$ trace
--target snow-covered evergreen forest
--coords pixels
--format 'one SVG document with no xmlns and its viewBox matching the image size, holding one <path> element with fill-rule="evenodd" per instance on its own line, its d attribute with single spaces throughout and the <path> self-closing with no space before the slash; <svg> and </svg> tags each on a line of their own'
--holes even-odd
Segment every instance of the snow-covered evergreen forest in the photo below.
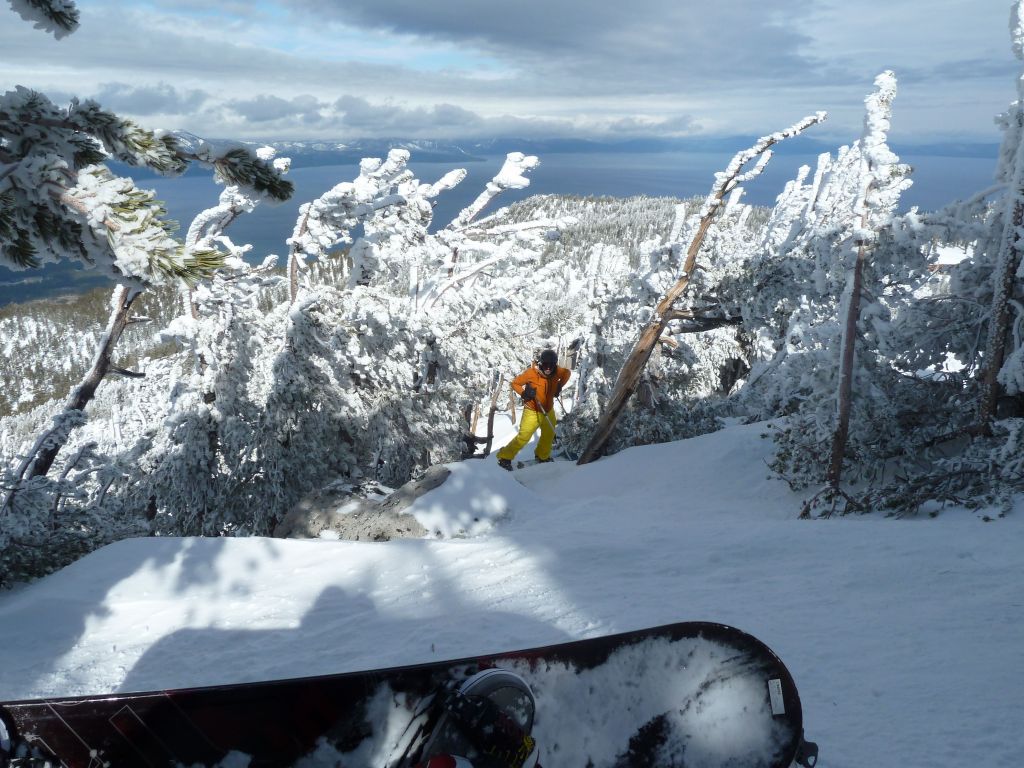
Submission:
<svg viewBox="0 0 1024 768">
<path fill-rule="evenodd" d="M 73 257 L 107 271 L 118 281 L 105 295 L 0 311 L 0 339 L 5 355 L 0 396 L 0 584 L 35 578 L 113 540 L 138 535 L 268 535 L 300 497 L 335 480 L 399 485 L 435 464 L 464 458 L 474 415 L 507 398 L 508 381 L 548 345 L 574 370 L 558 435 L 564 457 L 585 458 L 605 427 L 598 453 L 712 432 L 727 418 L 762 423 L 775 448 L 771 470 L 805 493 L 804 516 L 856 513 L 929 514 L 948 502 L 981 506 L 997 517 L 1024 486 L 1024 269 L 1019 242 L 1024 206 L 1024 83 L 1007 83 L 1008 110 L 998 118 L 1005 136 L 991 187 L 937 211 L 897 211 L 914 174 L 887 146 L 889 122 L 900 118 L 896 74 L 885 72 L 866 84 L 864 130 L 789 181 L 771 210 L 745 205 L 742 188 L 771 160 L 772 146 L 826 119 L 820 112 L 765 137 L 709 182 L 709 196 L 693 200 L 538 197 L 501 209 L 501 190 L 526 186 L 539 159 L 515 152 L 473 203 L 451 222 L 434 222 L 432 202 L 465 178 L 458 168 L 438 179 L 415 179 L 405 150 L 363 161 L 360 173 L 303 205 L 281 265 L 231 240 L 231 222 L 259 214 L 262 199 L 288 196 L 287 157 L 145 131 L 87 101 L 61 108 L 26 88 L 0 95 L 0 255 L 5 265 L 28 270 L 46 261 Z M 223 194 L 176 238 L 153 195 L 105 168 L 107 158 L 175 174 L 192 162 L 211 167 L 223 184 Z M 1015 2 L 1010 27 L 1013 51 L 1024 60 L 1024 2 Z M 961 248 L 967 258 L 939 269 L 938 253 Z M 609 423 L 609 403 L 623 403 Z"/>
</svg>

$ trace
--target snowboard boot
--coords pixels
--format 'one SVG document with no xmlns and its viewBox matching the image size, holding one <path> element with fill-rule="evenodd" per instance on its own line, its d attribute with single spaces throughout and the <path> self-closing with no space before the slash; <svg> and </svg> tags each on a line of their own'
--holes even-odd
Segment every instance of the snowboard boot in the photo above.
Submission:
<svg viewBox="0 0 1024 768">
<path fill-rule="evenodd" d="M 513 471 L 512 462 L 508 459 L 503 459 L 499 458 L 497 462 L 498 466 L 508 471 Z"/>
<path fill-rule="evenodd" d="M 537 768 L 538 748 L 531 735 L 535 706 L 533 694 L 526 682 L 516 674 L 503 669 L 493 668 L 476 673 L 461 683 L 441 691 L 436 699 L 440 714 L 435 726 L 425 740 L 418 756 L 418 765 L 427 768 L 462 768 L 467 760 L 474 768 Z"/>
<path fill-rule="evenodd" d="M 545 459 L 541 459 L 541 458 L 535 456 L 536 462 L 537 463 L 549 463 L 554 461 L 554 459 L 550 457 Z"/>
</svg>

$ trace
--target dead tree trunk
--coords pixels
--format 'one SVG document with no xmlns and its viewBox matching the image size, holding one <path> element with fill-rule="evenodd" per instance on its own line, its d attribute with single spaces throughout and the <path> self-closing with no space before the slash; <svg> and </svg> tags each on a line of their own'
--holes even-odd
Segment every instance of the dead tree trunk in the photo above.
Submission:
<svg viewBox="0 0 1024 768">
<path fill-rule="evenodd" d="M 140 375 L 112 366 L 111 360 L 114 349 L 129 321 L 128 312 L 134 300 L 139 294 L 139 290 L 122 285 L 115 290 L 113 307 L 102 343 L 95 357 L 91 368 L 82 381 L 70 394 L 64 406 L 64 411 L 75 411 L 82 412 L 94 396 L 99 385 L 108 372 L 113 371 L 127 375 Z M 55 433 L 43 441 L 40 448 L 31 462 L 27 472 L 27 479 L 46 475 L 67 438 L 67 433 L 59 434 Z"/>
<path fill-rule="evenodd" d="M 487 434 L 484 452 L 484 457 L 488 457 L 491 452 L 494 434 L 494 420 L 499 397 L 504 381 L 504 374 L 499 374 L 497 382 L 492 395 L 488 413 L 487 426 Z"/>
<path fill-rule="evenodd" d="M 839 385 L 837 401 L 837 424 L 833 437 L 827 479 L 829 487 L 835 491 L 839 489 L 849 430 L 850 415 L 852 400 L 852 385 L 856 338 L 863 278 L 863 272 L 866 259 L 866 248 L 862 243 L 858 248 L 852 279 L 852 290 L 847 310 L 839 376 Z"/>
<path fill-rule="evenodd" d="M 686 290 L 696 264 L 696 259 L 704 240 L 726 197 L 739 183 L 759 175 L 770 157 L 769 147 L 784 139 L 797 134 L 825 118 L 824 112 L 805 119 L 787 130 L 761 139 L 757 144 L 734 157 L 725 173 L 720 175 L 704 205 L 697 229 L 687 249 L 681 276 L 658 304 L 651 319 L 643 329 L 618 376 L 611 395 L 592 436 L 577 462 L 580 465 L 591 462 L 601 455 L 621 414 L 637 387 L 641 376 L 655 346 L 661 338 L 670 319 L 673 306 Z M 747 174 L 741 174 L 744 165 L 756 156 L 761 156 L 759 164 Z"/>
</svg>

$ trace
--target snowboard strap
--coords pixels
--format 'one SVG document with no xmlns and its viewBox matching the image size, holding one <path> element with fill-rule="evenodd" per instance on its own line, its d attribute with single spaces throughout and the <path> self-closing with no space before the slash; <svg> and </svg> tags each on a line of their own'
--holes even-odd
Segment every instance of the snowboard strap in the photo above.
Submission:
<svg viewBox="0 0 1024 768">
<path fill-rule="evenodd" d="M 395 748 L 393 748 L 389 754 L 387 765 L 399 768 L 407 768 L 411 765 L 410 756 L 413 751 L 422 747 L 427 734 L 436 725 L 437 713 L 433 706 L 436 700 L 433 695 L 420 702 L 399 738 L 398 742 L 399 746 L 404 742 L 404 747 L 397 761 L 392 760 Z M 411 736 L 407 736 L 415 724 L 416 727 Z"/>
<path fill-rule="evenodd" d="M 517 768 L 523 764 L 534 749 L 535 741 L 515 720 L 488 698 L 484 696 L 467 695 L 458 690 L 453 690 L 446 693 L 441 703 L 444 708 L 462 728 L 464 734 L 479 751 L 512 768 Z"/>
<path fill-rule="evenodd" d="M 817 765 L 819 747 L 816 743 L 805 741 L 801 734 L 800 742 L 793 760 L 804 768 L 813 768 Z"/>
</svg>

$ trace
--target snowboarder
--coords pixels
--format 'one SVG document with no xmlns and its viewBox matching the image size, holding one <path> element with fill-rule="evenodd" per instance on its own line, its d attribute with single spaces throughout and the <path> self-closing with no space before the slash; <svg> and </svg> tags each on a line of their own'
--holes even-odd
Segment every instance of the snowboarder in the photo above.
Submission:
<svg viewBox="0 0 1024 768">
<path fill-rule="evenodd" d="M 541 432 L 535 451 L 535 459 L 541 463 L 551 461 L 551 452 L 557 421 L 554 410 L 554 401 L 571 376 L 570 370 L 557 366 L 557 353 L 552 349 L 544 349 L 534 364 L 514 379 L 511 384 L 512 389 L 522 398 L 524 406 L 518 435 L 497 452 L 498 465 L 511 472 L 513 458 L 530 440 L 537 429 Z"/>
</svg>

